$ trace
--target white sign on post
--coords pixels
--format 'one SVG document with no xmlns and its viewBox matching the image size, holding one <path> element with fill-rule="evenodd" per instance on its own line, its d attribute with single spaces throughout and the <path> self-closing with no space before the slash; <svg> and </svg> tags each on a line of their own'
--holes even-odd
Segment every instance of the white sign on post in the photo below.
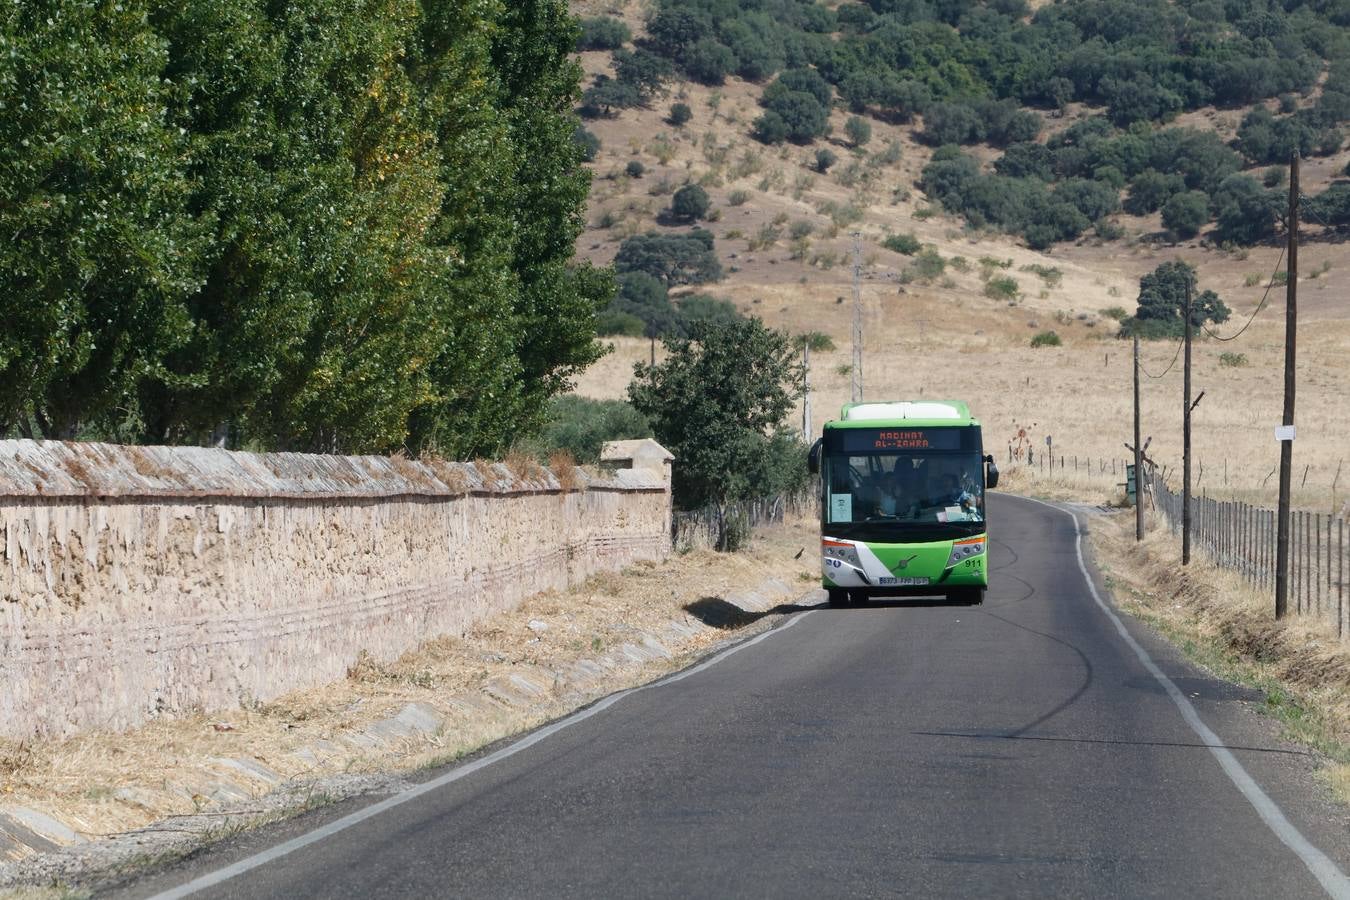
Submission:
<svg viewBox="0 0 1350 900">
<path fill-rule="evenodd" d="M 1276 440 L 1281 442 L 1286 441 L 1291 441 L 1295 440 L 1296 434 L 1296 426 L 1292 425 L 1286 426 L 1283 425 L 1274 427 L 1274 432 Z"/>
</svg>

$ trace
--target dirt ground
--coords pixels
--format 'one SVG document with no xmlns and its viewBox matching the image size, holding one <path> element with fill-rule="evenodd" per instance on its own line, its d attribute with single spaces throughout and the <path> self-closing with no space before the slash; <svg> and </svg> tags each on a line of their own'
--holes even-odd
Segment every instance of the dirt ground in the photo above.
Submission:
<svg viewBox="0 0 1350 900">
<path fill-rule="evenodd" d="M 1159 217 L 1116 216 L 1127 236 L 1109 243 L 1091 236 L 1038 253 L 1005 234 L 970 230 L 932 205 L 915 184 L 932 151 L 914 138 L 920 123 L 900 126 L 874 120 L 868 145 L 850 149 L 841 138 L 848 113 L 836 109 L 831 118 L 834 138 L 811 147 L 765 147 L 749 137 L 762 87 L 732 78 L 720 89 L 677 83 L 650 107 L 586 123 L 601 139 L 586 229 L 577 244 L 579 256 L 609 264 L 623 238 L 636 233 L 677 228 L 662 217 L 674 190 L 688 181 L 704 185 L 713 202 L 711 229 L 726 276 L 719 283 L 674 291 L 711 293 L 789 333 L 824 332 L 836 349 L 812 354 L 813 431 L 851 396 L 852 234 L 858 233 L 865 399 L 952 398 L 965 399 L 985 424 L 987 449 L 1005 454 L 1022 431 L 1038 451 L 1050 435 L 1057 454 L 1106 460 L 1123 457 L 1132 429 L 1132 364 L 1130 343 L 1116 339 L 1116 312 L 1134 312 L 1140 276 L 1178 258 L 1198 267 L 1200 288 L 1215 290 L 1233 310 L 1232 320 L 1211 330 L 1231 340 L 1202 336 L 1194 348 L 1193 395 L 1205 392 L 1194 414 L 1195 459 L 1205 467 L 1197 490 L 1266 505 L 1274 499 L 1279 446 L 1272 436 L 1283 406 L 1284 286 L 1267 287 L 1281 262 L 1280 244 L 1224 251 L 1199 239 L 1172 245 L 1159 237 Z M 1296 502 L 1308 509 L 1341 509 L 1350 498 L 1350 471 L 1342 472 L 1350 443 L 1350 286 L 1338 273 L 1350 263 L 1344 242 L 1312 222 L 1305 224 L 1300 248 Z M 1143 378 L 1142 419 L 1152 458 L 1172 471 L 1181 461 L 1182 369 L 1175 341 L 1143 345 Z M 609 339 L 614 351 L 578 379 L 576 392 L 599 399 L 624 397 L 634 362 L 649 359 L 646 339 Z M 880 246 L 887 235 L 911 233 L 945 259 L 945 271 L 927 281 L 903 273 L 913 259 Z M 1301 180 L 1305 195 L 1322 191 L 1350 161 L 1350 148 L 1332 157 L 1304 161 Z M 647 3 L 615 0 L 578 7 L 584 14 L 617 13 L 639 34 Z M 1231 111 L 1199 110 L 1176 122 L 1231 135 L 1239 118 Z M 985 295 L 990 276 L 1012 277 L 1018 284 L 1014 300 Z M 675 101 L 688 103 L 694 118 L 678 129 L 664 120 Z M 818 146 L 831 146 L 840 161 L 824 174 L 812 163 Z M 609 53 L 581 54 L 588 75 L 609 71 Z M 1075 106 L 1062 118 L 1045 120 L 1049 132 L 1096 111 Z M 1062 346 L 1032 348 L 1029 340 L 1042 331 L 1055 331 Z M 623 167 L 636 159 L 647 168 L 642 178 L 628 178 Z"/>
<path fill-rule="evenodd" d="M 815 521 L 796 520 L 758 530 L 748 548 L 732 555 L 697 549 L 666 561 L 594 577 L 574 591 L 539 595 L 461 639 L 436 638 L 391 664 L 359 659 L 344 681 L 248 709 L 156 723 L 127 733 L 94 733 L 66 740 L 0 744 L 0 806 L 21 806 L 56 818 L 87 839 L 119 835 L 174 815 L 208 814 L 242 791 L 255 797 L 333 776 L 411 770 L 452 759 L 566 713 L 602 695 L 667 674 L 729 638 L 772 623 L 776 604 L 790 604 L 818 585 Z M 388 741 L 370 741 L 379 723 L 411 704 L 433 709 L 445 719 L 435 732 Z M 253 779 L 230 761 L 259 764 L 282 778 L 280 786 Z M 212 793 L 223 782 L 225 794 Z"/>
</svg>

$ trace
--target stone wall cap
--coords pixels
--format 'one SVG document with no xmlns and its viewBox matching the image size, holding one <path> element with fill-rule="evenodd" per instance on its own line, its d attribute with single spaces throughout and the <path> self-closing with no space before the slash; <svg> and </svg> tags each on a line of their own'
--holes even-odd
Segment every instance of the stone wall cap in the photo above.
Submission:
<svg viewBox="0 0 1350 900">
<path fill-rule="evenodd" d="M 89 442 L 19 440 L 0 440 L 0 497 L 41 498 L 224 498 L 310 499 L 327 497 L 353 499 L 554 493 L 564 491 L 562 480 L 544 466 L 511 469 L 503 463 L 420 460 L 397 456 L 346 456 L 282 452 L 254 453 L 199 447 L 136 446 Z M 623 487 L 609 473 L 597 475 L 578 468 L 568 476 L 579 490 Z"/>
<path fill-rule="evenodd" d="M 674 456 L 654 439 L 643 439 L 614 441 L 604 442 L 601 452 L 601 462 L 617 462 L 635 460 L 668 462 L 674 460 Z"/>
</svg>

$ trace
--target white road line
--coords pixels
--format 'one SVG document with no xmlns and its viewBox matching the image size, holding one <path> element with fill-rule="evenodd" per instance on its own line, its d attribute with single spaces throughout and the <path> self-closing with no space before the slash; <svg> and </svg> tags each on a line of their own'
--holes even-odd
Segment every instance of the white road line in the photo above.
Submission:
<svg viewBox="0 0 1350 900">
<path fill-rule="evenodd" d="M 537 730 L 522 739 L 483 758 L 456 768 L 432 780 L 413 786 L 385 799 L 269 849 L 154 896 L 151 900 L 175 900 L 217 885 L 347 829 L 521 752 L 564 729 L 587 719 L 609 708 L 624 698 L 642 691 L 675 683 L 707 669 L 731 656 L 791 627 L 808 615 L 809 610 L 751 639 L 735 645 L 703 662 L 669 677 L 608 696 L 593 705 Z"/>
<path fill-rule="evenodd" d="M 1069 516 L 1073 520 L 1078 565 L 1093 598 L 1143 665 L 1160 684 L 1178 708 L 1183 718 L 1210 751 L 1224 772 L 1248 801 L 1268 828 L 1299 857 L 1329 895 L 1337 900 L 1350 900 L 1350 880 L 1329 857 L 1307 840 L 1243 767 L 1221 739 L 1204 723 L 1187 697 L 1156 664 L 1148 653 L 1129 632 L 1115 612 L 1101 597 L 1086 565 L 1082 550 L 1082 533 L 1077 516 L 1072 511 L 1033 498 L 1019 497 L 1048 507 Z"/>
</svg>

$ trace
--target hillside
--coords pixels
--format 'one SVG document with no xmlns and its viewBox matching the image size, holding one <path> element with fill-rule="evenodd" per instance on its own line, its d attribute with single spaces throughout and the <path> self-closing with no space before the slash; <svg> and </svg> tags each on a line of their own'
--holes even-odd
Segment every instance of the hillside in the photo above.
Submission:
<svg viewBox="0 0 1350 900">
<path fill-rule="evenodd" d="M 718 283 L 671 291 L 711 293 L 791 333 L 824 332 L 837 349 L 812 355 L 815 428 L 849 397 L 852 232 L 859 232 L 865 331 L 864 378 L 866 397 L 953 396 L 968 398 L 985 421 L 990 450 L 1006 459 L 1005 445 L 1024 427 L 1038 446 L 1052 434 L 1057 452 L 1108 459 L 1121 456 L 1130 425 L 1130 350 L 1112 317 L 1134 310 L 1139 278 L 1163 262 L 1179 258 L 1197 267 L 1200 287 L 1215 290 L 1234 312 L 1215 332 L 1232 336 L 1255 312 L 1283 250 L 1279 235 L 1247 247 L 1219 246 L 1206 232 L 1185 242 L 1168 239 L 1157 212 L 1140 216 L 1118 211 L 1108 217 L 1122 235 L 1107 241 L 1093 232 L 1034 251 L 1024 238 L 992 228 L 972 228 L 919 188 L 935 150 L 924 138 L 921 115 L 903 123 L 869 114 L 870 140 L 855 150 L 845 135 L 852 112 L 836 101 L 829 112 L 830 138 L 768 146 L 751 136 L 765 86 L 731 76 L 718 88 L 675 77 L 649 104 L 586 123 L 600 141 L 586 229 L 576 245 L 582 257 L 608 265 L 625 237 L 650 231 L 685 232 L 666 215 L 674 189 L 691 182 L 705 187 L 713 210 L 700 225 L 712 233 L 725 276 Z M 1284 288 L 1275 287 L 1249 328 L 1235 342 L 1202 341 L 1195 350 L 1195 392 L 1207 391 L 1195 419 L 1197 458 L 1207 467 L 1201 488 L 1225 489 L 1251 497 L 1270 493 L 1277 446 L 1268 429 L 1280 416 Z M 1336 466 L 1350 444 L 1350 411 L 1344 402 L 1350 382 L 1350 305 L 1337 271 L 1349 263 L 1335 230 L 1309 226 L 1300 257 L 1300 430 L 1297 464 L 1311 466 L 1300 500 L 1323 508 L 1331 503 Z M 1181 365 L 1159 379 L 1144 379 L 1144 427 L 1158 463 L 1175 466 L 1180 460 Z M 581 376 L 576 391 L 594 397 L 622 397 L 634 362 L 650 353 L 646 339 L 617 337 L 613 352 Z M 1165 127 L 1195 127 L 1233 141 L 1247 110 L 1203 107 L 1178 116 Z M 1317 197 L 1344 172 L 1350 153 L 1340 150 L 1302 163 L 1302 193 Z M 1041 143 L 1103 113 L 1103 108 L 1072 101 L 1053 114 L 1040 109 Z M 580 15 L 616 14 L 641 41 L 645 4 L 573 4 Z M 1144 345 L 1145 369 L 1161 374 L 1175 355 L 1176 343 L 1158 340 Z M 581 53 L 588 80 L 613 72 L 611 52 Z M 912 234 L 925 250 L 909 256 L 881 246 L 888 236 Z M 978 144 L 964 148 L 990 172 L 1000 150 Z M 690 120 L 677 128 L 666 118 L 677 101 L 689 106 Z M 1063 344 L 1032 349 L 1032 336 L 1053 329 Z M 823 174 L 816 163 L 820 149 L 829 149 L 839 160 Z M 1261 179 L 1267 166 L 1249 164 L 1241 173 Z M 644 167 L 640 179 L 624 173 L 634 160 Z"/>
</svg>

